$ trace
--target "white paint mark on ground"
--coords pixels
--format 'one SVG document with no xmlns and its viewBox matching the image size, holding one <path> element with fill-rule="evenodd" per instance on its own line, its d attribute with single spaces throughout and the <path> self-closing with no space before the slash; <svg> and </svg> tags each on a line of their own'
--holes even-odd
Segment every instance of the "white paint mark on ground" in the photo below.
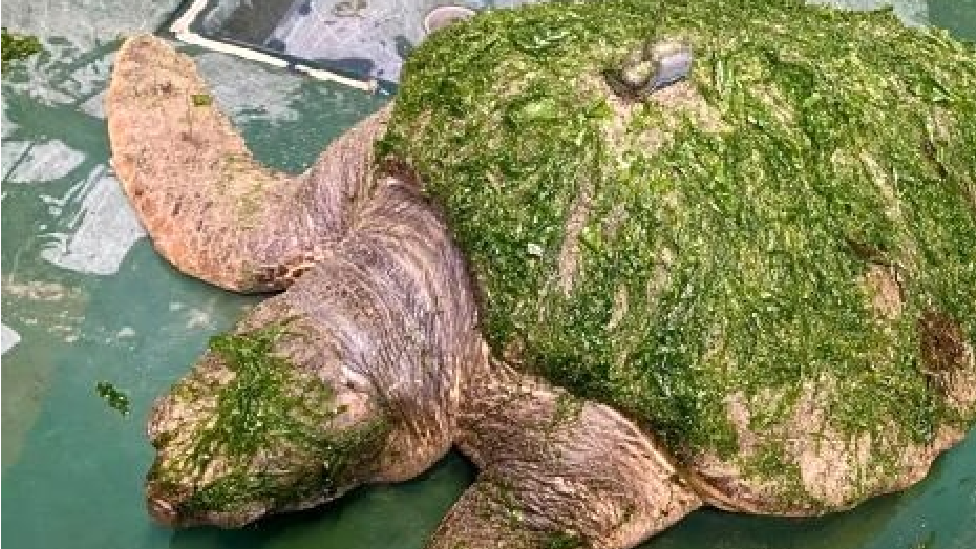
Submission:
<svg viewBox="0 0 976 549">
<path fill-rule="evenodd" d="M 24 282 L 19 282 L 11 276 L 5 276 L 2 285 L 3 294 L 16 298 L 50 302 L 67 299 L 76 300 L 82 297 L 81 291 L 76 288 L 69 288 L 55 282 L 47 282 L 40 280 L 31 280 Z"/>
<path fill-rule="evenodd" d="M 0 324 L 0 354 L 4 354 L 15 346 L 21 339 L 20 335 L 17 332 L 5 325 Z"/>
<path fill-rule="evenodd" d="M 45 0 L 38 2 L 5 2 L 3 12 L 4 25 L 11 31 L 24 32 L 44 37 L 53 36 L 67 39 L 75 44 L 88 46 L 93 43 L 110 41 L 121 35 L 137 32 L 153 32 L 174 10 L 181 0 L 102 0 L 82 3 L 77 0 Z"/>
<path fill-rule="evenodd" d="M 187 317 L 186 328 L 192 330 L 211 327 L 212 319 L 211 314 L 207 312 L 196 308 L 193 308 L 188 311 Z"/>
<path fill-rule="evenodd" d="M 99 0 L 95 2 L 80 2 L 76 0 L 44 0 L 40 2 L 25 1 L 5 2 L 3 8 L 3 24 L 9 31 L 39 36 L 44 48 L 44 54 L 31 57 L 16 66 L 13 71 L 19 77 L 4 82 L 4 91 L 26 96 L 40 104 L 79 107 L 84 112 L 96 117 L 105 115 L 97 97 L 106 84 L 113 55 L 119 39 L 140 32 L 152 32 L 173 13 L 180 0 Z M 84 16 L 78 16 L 83 3 Z"/>
<path fill-rule="evenodd" d="M 5 275 L 1 287 L 5 303 L 10 303 L 9 310 L 19 323 L 42 329 L 55 338 L 69 342 L 78 340 L 87 296 L 81 288 L 65 286 L 56 282 L 40 280 L 31 280 L 21 281 L 10 275 Z"/>
<path fill-rule="evenodd" d="M 68 224 L 69 232 L 51 233 L 45 236 L 54 240 L 40 253 L 43 258 L 53 264 L 69 270 L 90 274 L 107 275 L 117 272 L 126 254 L 133 244 L 146 233 L 128 202 L 117 180 L 109 174 L 105 166 L 99 166 L 91 172 L 85 184 L 86 190 L 80 193 L 81 206 L 77 214 Z"/>
<path fill-rule="evenodd" d="M 809 4 L 825 5 L 839 8 L 857 10 L 875 10 L 892 5 L 897 16 L 906 25 L 916 26 L 929 25 L 928 5 L 926 0 L 808 0 Z"/>
<path fill-rule="evenodd" d="M 0 102 L 2 105 L 2 111 L 0 111 L 0 120 L 2 120 L 0 128 L 0 136 L 5 139 L 11 136 L 20 126 L 16 123 L 10 120 L 7 115 L 8 107 L 7 94 L 3 93 Z M 7 143 L 4 141 L 4 154 L 6 154 Z M 6 173 L 6 168 L 2 171 Z M 7 166 L 5 162 L 3 166 Z"/>
<path fill-rule="evenodd" d="M 107 90 L 103 90 L 92 96 L 81 105 L 81 110 L 92 117 L 106 119 L 105 100 Z"/>
<path fill-rule="evenodd" d="M 3 174 L 4 181 L 15 183 L 40 183 L 54 181 L 66 177 L 83 162 L 86 156 L 83 152 L 73 149 L 58 139 L 36 143 L 26 143 L 20 142 L 4 143 L 2 152 Z"/>
<path fill-rule="evenodd" d="M 298 111 L 290 106 L 291 100 L 297 93 L 303 81 L 302 77 L 278 71 L 273 71 L 261 65 L 232 56 L 216 53 L 207 53 L 195 58 L 198 67 L 208 84 L 219 105 L 238 123 L 244 123 L 263 120 L 273 121 L 293 121 L 298 119 Z"/>
</svg>

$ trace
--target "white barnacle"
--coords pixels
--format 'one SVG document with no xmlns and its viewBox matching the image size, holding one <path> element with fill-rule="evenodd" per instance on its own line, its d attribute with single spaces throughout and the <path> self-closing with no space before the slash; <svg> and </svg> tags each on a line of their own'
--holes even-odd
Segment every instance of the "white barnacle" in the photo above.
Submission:
<svg viewBox="0 0 976 549">
<path fill-rule="evenodd" d="M 654 75 L 650 80 L 647 87 L 649 91 L 654 91 L 675 83 L 687 77 L 691 71 L 693 60 L 692 48 L 688 43 L 677 40 L 666 39 L 647 44 L 645 51 L 645 59 L 651 62 L 654 66 Z"/>
</svg>

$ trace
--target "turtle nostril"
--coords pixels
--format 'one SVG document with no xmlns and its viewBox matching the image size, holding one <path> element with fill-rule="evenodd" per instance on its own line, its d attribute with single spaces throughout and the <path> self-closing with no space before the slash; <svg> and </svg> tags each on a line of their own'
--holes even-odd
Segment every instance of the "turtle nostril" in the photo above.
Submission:
<svg viewBox="0 0 976 549">
<path fill-rule="evenodd" d="M 147 506 L 150 516 L 156 522 L 165 526 L 175 526 L 177 521 L 177 514 L 175 506 L 169 502 L 163 499 L 155 497 L 149 497 Z"/>
</svg>

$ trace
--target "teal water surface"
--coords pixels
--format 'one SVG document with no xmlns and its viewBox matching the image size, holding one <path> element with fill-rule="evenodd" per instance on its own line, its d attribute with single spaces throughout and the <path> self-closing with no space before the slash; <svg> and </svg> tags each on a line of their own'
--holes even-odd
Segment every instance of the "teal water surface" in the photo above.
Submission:
<svg viewBox="0 0 976 549">
<path fill-rule="evenodd" d="M 48 52 L 3 74 L 2 293 L 3 336 L 2 389 L 2 540 L 19 549 L 242 548 L 418 549 L 475 473 L 464 460 L 453 454 L 421 478 L 405 484 L 362 488 L 340 502 L 299 514 L 269 519 L 235 532 L 207 528 L 177 531 L 151 525 L 144 509 L 142 481 L 152 455 L 143 430 L 150 401 L 184 373 L 212 335 L 227 328 L 255 299 L 231 295 L 176 273 L 154 253 L 111 175 L 101 102 L 118 34 L 156 28 L 173 8 L 174 0 L 9 0 L 4 3 L 4 26 L 43 35 Z M 976 546 L 976 435 L 971 433 L 965 442 L 938 460 L 929 479 L 905 492 L 874 500 L 852 511 L 814 520 L 783 520 L 700 510 L 646 544 L 644 549 L 968 549 Z M 301 79 L 280 71 L 192 48 L 183 48 L 197 60 L 219 103 L 229 111 L 262 161 L 293 172 L 307 166 L 332 138 L 389 100 L 330 84 Z M 976 39 L 976 0 L 932 0 L 928 3 L 907 0 L 901 8 L 912 17 L 928 18 L 964 38 Z M 94 389 L 100 381 L 109 381 L 130 397 L 131 413 L 125 417 L 101 400 Z"/>
</svg>

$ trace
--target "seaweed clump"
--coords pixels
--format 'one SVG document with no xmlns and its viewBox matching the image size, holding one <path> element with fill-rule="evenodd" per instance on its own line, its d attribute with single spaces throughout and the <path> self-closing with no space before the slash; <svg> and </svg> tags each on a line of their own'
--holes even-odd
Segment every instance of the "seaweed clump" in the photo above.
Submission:
<svg viewBox="0 0 976 549">
<path fill-rule="evenodd" d="M 0 52 L 2 52 L 2 70 L 7 71 L 12 62 L 22 60 L 41 52 L 43 48 L 38 38 L 33 36 L 9 32 L 5 26 L 0 31 L 2 34 L 2 44 L 0 44 Z"/>
<path fill-rule="evenodd" d="M 129 397 L 124 393 L 116 388 L 112 383 L 105 381 L 101 381 L 96 384 L 96 392 L 106 403 L 110 407 L 116 410 L 123 416 L 127 416 L 130 411 L 130 404 Z"/>
</svg>

